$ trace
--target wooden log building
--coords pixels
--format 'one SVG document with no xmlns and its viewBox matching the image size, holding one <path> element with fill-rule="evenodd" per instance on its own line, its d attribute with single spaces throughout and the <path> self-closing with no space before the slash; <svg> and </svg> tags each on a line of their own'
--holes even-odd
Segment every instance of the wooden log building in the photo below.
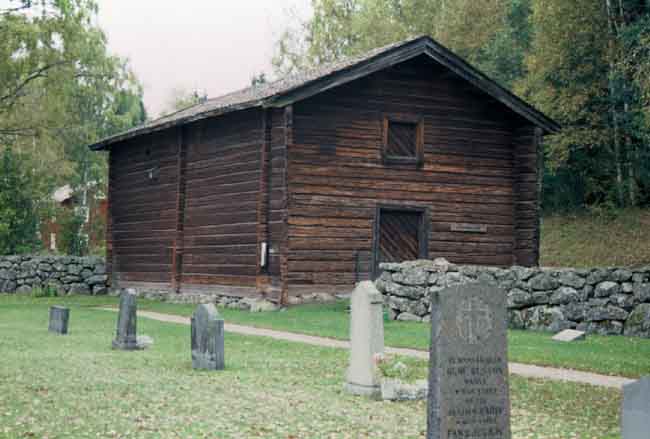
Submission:
<svg viewBox="0 0 650 439">
<path fill-rule="evenodd" d="M 374 276 L 378 262 L 443 257 L 455 263 L 534 266 L 539 262 L 539 161 L 541 136 L 559 130 L 558 125 L 427 36 L 377 49 L 362 56 L 213 99 L 90 145 L 93 150 L 109 150 L 107 266 L 113 286 L 165 290 L 178 293 L 202 291 L 238 296 L 260 295 L 285 303 L 295 294 L 349 290 L 358 278 Z"/>
</svg>

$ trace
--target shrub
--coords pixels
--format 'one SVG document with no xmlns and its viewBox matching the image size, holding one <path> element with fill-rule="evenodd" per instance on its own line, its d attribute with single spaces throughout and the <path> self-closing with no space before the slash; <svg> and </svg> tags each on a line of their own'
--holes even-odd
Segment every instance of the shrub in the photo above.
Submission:
<svg viewBox="0 0 650 439">
<path fill-rule="evenodd" d="M 40 298 L 57 297 L 58 293 L 57 289 L 50 285 L 46 285 L 42 287 L 34 287 L 31 293 L 32 297 L 36 298 Z"/>
<path fill-rule="evenodd" d="M 87 237 L 84 232 L 85 216 L 82 212 L 72 209 L 62 208 L 57 216 L 60 220 L 61 230 L 61 245 L 60 250 L 66 254 L 76 256 L 85 256 L 88 252 L 88 242 Z"/>
<path fill-rule="evenodd" d="M 411 383 L 421 379 L 426 379 L 428 372 L 428 362 L 419 359 L 406 357 L 398 357 L 390 355 L 380 355 L 375 358 L 375 363 L 379 377 L 384 378 L 398 379 L 405 383 Z"/>
</svg>

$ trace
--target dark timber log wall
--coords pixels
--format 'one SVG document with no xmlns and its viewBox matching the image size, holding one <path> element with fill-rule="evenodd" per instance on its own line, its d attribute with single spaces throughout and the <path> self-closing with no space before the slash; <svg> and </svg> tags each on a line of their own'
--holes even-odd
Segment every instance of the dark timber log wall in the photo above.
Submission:
<svg viewBox="0 0 650 439">
<path fill-rule="evenodd" d="M 294 144 L 289 147 L 289 229 L 288 278 L 292 294 L 318 289 L 333 289 L 351 286 L 354 280 L 355 251 L 372 251 L 374 219 L 377 205 L 425 207 L 430 218 L 428 248 L 429 258 L 442 257 L 459 264 L 509 265 L 515 262 L 536 264 L 536 257 L 530 253 L 537 225 L 533 223 L 530 201 L 535 199 L 534 170 L 529 167 L 533 128 L 526 129 L 523 121 L 487 95 L 474 91 L 465 83 L 421 57 L 294 104 Z M 383 165 L 381 153 L 383 116 L 424 117 L 424 162 L 420 168 L 414 165 Z M 453 223 L 468 223 L 488 226 L 485 233 L 452 232 Z M 514 158 L 527 160 L 520 169 L 513 166 Z M 515 235 L 517 240 L 520 258 L 515 258 Z M 517 225 L 523 226 L 521 233 L 514 231 Z M 523 149 L 515 153 L 514 143 Z M 522 184 L 515 194 L 514 186 Z"/>
<path fill-rule="evenodd" d="M 205 289 L 231 295 L 255 295 L 258 274 L 265 275 L 270 286 L 280 287 L 279 248 L 285 232 L 282 213 L 286 204 L 284 177 L 285 162 L 284 123 L 282 110 L 269 111 L 265 117 L 262 110 L 255 109 L 205 120 L 127 141 L 111 149 L 109 196 L 111 205 L 108 226 L 108 270 L 112 272 L 116 286 L 138 286 L 146 288 L 176 290 L 180 292 Z M 258 265 L 258 241 L 266 236 L 271 248 L 268 268 L 262 270 Z M 264 141 L 268 142 L 267 184 L 263 185 L 261 161 Z M 267 190 L 268 201 L 260 197 L 260 189 Z M 258 229 L 259 219 L 266 220 L 268 226 Z"/>
<path fill-rule="evenodd" d="M 177 165 L 177 130 L 168 130 L 127 141 L 112 149 L 110 153 L 109 210 L 107 255 L 109 259 L 107 269 L 116 283 L 133 282 L 143 282 L 170 283 L 172 251 L 176 228 L 176 206 L 178 182 Z"/>
<path fill-rule="evenodd" d="M 199 285 L 218 285 L 249 288 L 232 288 L 221 292 L 248 294 L 254 293 L 257 279 L 257 233 L 262 144 L 263 140 L 263 118 L 261 110 L 250 110 L 231 114 L 195 123 L 187 127 L 186 199 L 184 221 L 184 250 L 181 285 L 183 290 Z"/>
<path fill-rule="evenodd" d="M 268 211 L 269 223 L 269 248 L 267 272 L 270 278 L 273 289 L 267 292 L 271 298 L 278 299 L 282 287 L 281 283 L 282 265 L 281 256 L 286 238 L 286 207 L 287 203 L 286 190 L 286 156 L 287 152 L 286 145 L 286 131 L 284 109 L 269 110 L 271 121 L 271 151 L 269 199 Z"/>
<path fill-rule="evenodd" d="M 539 260 L 540 228 L 539 220 L 541 180 L 539 175 L 541 154 L 541 133 L 539 128 L 525 127 L 515 132 L 514 144 L 515 184 L 515 236 L 514 263 L 518 265 L 537 265 Z"/>
<path fill-rule="evenodd" d="M 355 261 L 360 251 L 366 260 L 375 248 L 378 207 L 409 208 L 424 218 L 418 225 L 420 257 L 444 257 L 457 264 L 500 265 L 537 265 L 539 241 L 538 162 L 541 133 L 495 100 L 423 56 L 282 108 L 243 110 L 144 135 L 114 146 L 110 152 L 107 269 L 118 286 L 130 283 L 154 284 L 154 288 L 190 292 L 194 289 L 230 295 L 266 294 L 269 298 L 286 300 L 288 295 L 349 289 L 355 281 Z M 411 163 L 387 163 L 382 156 L 383 134 L 389 132 L 385 118 L 419 123 L 416 133 L 418 160 Z M 260 245 L 266 241 L 269 249 L 266 267 L 260 267 Z M 404 222 L 395 211 L 395 225 Z"/>
</svg>

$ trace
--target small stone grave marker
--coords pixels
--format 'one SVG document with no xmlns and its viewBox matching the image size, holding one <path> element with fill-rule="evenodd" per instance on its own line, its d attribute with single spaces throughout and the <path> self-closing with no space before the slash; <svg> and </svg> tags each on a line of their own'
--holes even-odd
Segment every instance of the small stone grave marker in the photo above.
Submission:
<svg viewBox="0 0 650 439">
<path fill-rule="evenodd" d="M 116 336 L 112 343 L 112 348 L 120 350 L 137 350 L 142 348 L 137 341 L 137 309 L 136 294 L 134 290 L 130 289 L 126 289 L 121 292 L 119 310 L 117 325 Z"/>
<path fill-rule="evenodd" d="M 462 438 L 485 439 L 510 439 L 510 407 L 508 383 L 506 293 L 491 284 L 472 283 L 450 287 L 432 294 L 432 330 L 430 358 L 427 439 L 451 439 Z"/>
<path fill-rule="evenodd" d="M 560 332 L 553 336 L 552 340 L 556 341 L 565 342 L 570 342 L 582 340 L 586 338 L 585 332 L 571 329 L 567 329 Z"/>
<path fill-rule="evenodd" d="M 383 297 L 371 281 L 363 281 L 358 284 L 351 296 L 350 335 L 350 359 L 345 388 L 349 393 L 374 397 L 379 396 L 380 392 L 379 380 L 375 370 L 377 357 L 384 354 L 383 308 Z"/>
<path fill-rule="evenodd" d="M 49 321 L 49 325 L 48 330 L 51 332 L 64 335 L 68 333 L 69 309 L 64 307 L 58 306 L 50 306 Z"/>
<path fill-rule="evenodd" d="M 192 365 L 194 369 L 222 370 L 225 366 L 224 347 L 224 321 L 219 315 L 216 308 L 213 304 L 202 304 L 197 307 L 191 319 L 191 343 Z"/>
<path fill-rule="evenodd" d="M 650 377 L 644 377 L 639 380 L 623 386 L 623 395 L 621 425 L 622 435 L 622 439 L 647 439 L 650 434 Z"/>
</svg>

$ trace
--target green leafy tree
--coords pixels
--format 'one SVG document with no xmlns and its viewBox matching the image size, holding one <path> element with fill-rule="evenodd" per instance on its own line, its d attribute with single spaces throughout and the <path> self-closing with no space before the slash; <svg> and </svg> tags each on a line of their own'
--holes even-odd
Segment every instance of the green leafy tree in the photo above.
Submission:
<svg viewBox="0 0 650 439">
<path fill-rule="evenodd" d="M 0 255 L 17 254 L 30 252 L 37 248 L 39 243 L 37 233 L 38 223 L 37 206 L 34 201 L 32 179 L 24 160 L 9 147 L 0 152 Z"/>
<path fill-rule="evenodd" d="M 180 87 L 172 89 L 166 107 L 167 109 L 162 112 L 162 115 L 168 115 L 188 108 L 206 101 L 208 99 L 206 90 L 194 89 L 190 90 Z"/>
<path fill-rule="evenodd" d="M 74 177 L 84 180 L 103 176 L 84 174 L 89 166 L 78 157 L 88 144 L 100 138 L 143 122 L 146 116 L 141 101 L 141 87 L 123 59 L 110 55 L 107 50 L 105 34 L 94 24 L 98 5 L 92 0 L 43 0 L 36 2 L 22 2 L 23 6 L 0 15 L 0 122 L 0 144 L 11 144 L 17 150 L 37 156 L 33 166 L 44 174 L 58 173 L 59 179 Z"/>
<path fill-rule="evenodd" d="M 529 43 L 529 26 L 530 0 L 454 0 L 312 0 L 313 15 L 308 21 L 297 23 L 287 29 L 279 41 L 273 63 L 276 73 L 285 74 L 367 51 L 374 48 L 419 35 L 430 35 L 508 85 L 522 74 L 525 50 Z"/>
<path fill-rule="evenodd" d="M 550 172 L 547 176 L 559 175 L 580 176 L 579 181 L 560 179 L 555 186 L 561 187 L 570 183 L 578 187 L 575 192 L 582 193 L 588 202 L 603 202 L 607 192 L 604 177 L 610 173 L 606 159 L 611 138 L 607 125 L 607 66 L 604 60 L 607 47 L 607 37 L 602 31 L 608 25 L 601 5 L 591 0 L 578 0 L 569 3 L 558 0 L 535 0 L 531 19 L 535 32 L 530 52 L 526 57 L 527 76 L 517 84 L 517 91 L 564 126 L 561 134 L 546 138 L 547 168 Z M 570 200 L 562 200 L 555 201 L 558 206 Z M 560 194 L 551 185 L 550 193 Z M 596 29 L 602 30 L 598 35 Z"/>
<path fill-rule="evenodd" d="M 644 85 L 639 73 L 645 68 L 635 57 L 648 50 L 642 37 L 648 33 L 649 5 L 639 1 L 577 0 L 569 3 L 558 0 L 534 0 L 531 20 L 535 32 L 530 51 L 526 58 L 527 76 L 517 84 L 518 91 L 565 126 L 561 133 L 547 139 L 547 206 L 606 204 L 612 206 L 626 206 L 647 203 L 648 171 L 647 159 L 649 150 L 647 116 L 648 108 L 644 101 Z M 574 190 L 562 190 L 568 186 L 574 186 Z"/>
<path fill-rule="evenodd" d="M 67 208 L 59 208 L 56 217 L 61 227 L 60 248 L 65 254 L 76 256 L 83 256 L 87 254 L 89 249 L 87 235 L 84 230 L 86 222 L 85 214 L 81 209 Z"/>
<path fill-rule="evenodd" d="M 144 122 L 146 118 L 143 104 L 141 87 L 125 60 L 108 53 L 105 34 L 96 26 L 97 4 L 92 0 L 42 0 L 35 2 L 18 2 L 0 13 L 0 150 L 10 146 L 32 171 L 32 196 L 36 203 L 45 204 L 55 187 L 70 183 L 75 190 L 84 191 L 90 183 L 105 185 L 106 173 L 106 155 L 89 152 L 87 145 L 107 136 Z"/>
<path fill-rule="evenodd" d="M 613 5 L 609 3 L 608 12 L 611 36 L 614 40 L 611 63 L 613 69 L 611 93 L 620 119 L 622 136 L 620 158 L 621 164 L 620 181 L 624 187 L 618 190 L 619 197 L 625 196 L 626 200 L 621 204 L 634 205 L 650 205 L 650 79 L 650 6 L 650 2 L 646 0 L 620 0 L 615 14 Z"/>
<path fill-rule="evenodd" d="M 254 75 L 251 79 L 251 86 L 255 87 L 260 85 L 265 84 L 268 82 L 266 75 L 264 72 Z"/>
<path fill-rule="evenodd" d="M 470 57 L 488 75 L 506 87 L 512 88 L 516 81 L 520 80 L 526 76 L 525 58 L 530 48 L 533 34 L 530 19 L 532 11 L 532 0 L 512 0 L 507 6 L 507 10 L 503 18 L 503 22 L 499 31 L 490 36 L 486 44 L 477 51 L 475 55 Z"/>
</svg>

